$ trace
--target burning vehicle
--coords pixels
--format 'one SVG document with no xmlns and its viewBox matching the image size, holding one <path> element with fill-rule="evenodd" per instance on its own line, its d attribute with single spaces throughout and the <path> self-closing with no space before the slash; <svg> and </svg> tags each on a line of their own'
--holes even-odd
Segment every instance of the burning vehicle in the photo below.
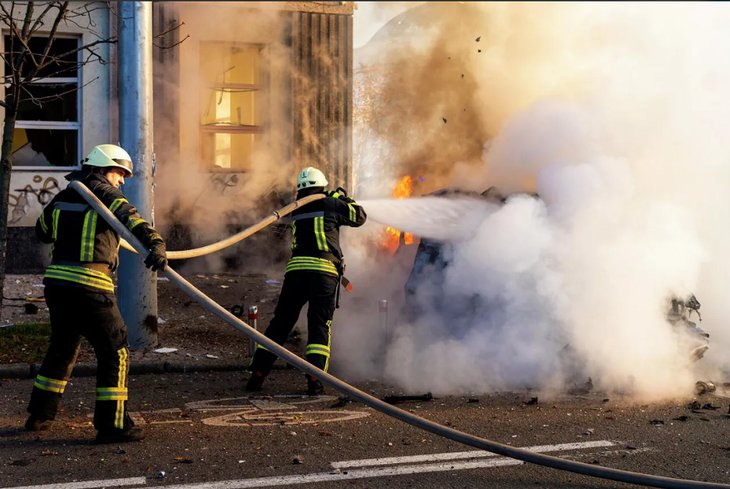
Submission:
<svg viewBox="0 0 730 489">
<path fill-rule="evenodd" d="M 446 272 L 453 259 L 454 245 L 449 242 L 421 238 L 416 251 L 413 265 L 405 284 L 403 314 L 406 319 L 412 321 L 426 314 L 436 312 L 449 314 L 452 323 L 451 330 L 457 336 L 459 331 L 465 331 L 478 320 L 484 313 L 497 304 L 486 304 L 486 299 L 478 294 L 457 294 L 447 293 L 443 288 Z M 451 197 L 470 197 L 502 205 L 507 199 L 495 187 L 491 187 L 481 193 L 456 189 L 443 189 L 427 194 L 428 196 Z"/>
<path fill-rule="evenodd" d="M 413 264 L 404 286 L 404 302 L 403 315 L 406 320 L 411 322 L 430 314 L 438 314 L 449 318 L 449 330 L 456 338 L 475 324 L 483 323 L 490 312 L 503 309 L 500 304 L 493 304 L 476 292 L 472 293 L 454 292 L 445 288 L 446 276 L 454 258 L 454 243 L 427 239 L 421 239 L 418 245 Z M 692 316 L 696 314 L 699 322 L 701 318 L 699 310 L 701 305 L 694 295 L 684 298 L 671 296 L 667 301 L 665 312 L 666 323 L 674 330 L 683 350 L 688 352 L 689 358 L 693 361 L 700 360 L 709 348 L 709 334 L 694 322 Z M 501 205 L 505 203 L 510 196 L 503 195 L 494 186 L 481 193 L 449 189 L 440 190 L 427 195 L 450 197 L 467 196 L 481 199 Z M 573 348 L 567 343 L 562 351 L 566 365 L 578 366 Z M 532 197 L 539 198 L 537 194 L 528 194 Z"/>
</svg>

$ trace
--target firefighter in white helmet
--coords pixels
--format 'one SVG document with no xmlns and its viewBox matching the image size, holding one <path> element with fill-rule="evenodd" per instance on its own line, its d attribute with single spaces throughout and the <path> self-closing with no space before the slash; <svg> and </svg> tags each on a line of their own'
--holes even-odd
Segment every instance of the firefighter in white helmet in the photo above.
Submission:
<svg viewBox="0 0 730 489">
<path fill-rule="evenodd" d="M 50 312 L 51 332 L 49 347 L 33 386 L 25 428 L 30 431 L 44 430 L 55 416 L 75 362 L 81 338 L 85 337 L 94 348 L 97 358 L 96 401 L 94 419 L 98 443 L 115 443 L 142 440 L 143 431 L 134 425 L 127 412 L 127 376 L 129 368 L 127 329 L 118 309 L 112 276 L 118 265 L 119 236 L 75 190 L 67 188 L 59 192 L 44 209 L 36 224 L 36 233 L 41 242 L 52 243 L 51 262 L 44 275 L 45 297 Z M 81 180 L 150 251 L 145 260 L 145 265 L 153 270 L 165 269 L 166 261 L 166 247 L 162 237 L 137 211 L 126 199 L 119 188 L 133 174 L 132 157 L 122 148 L 111 143 L 95 146 L 83 161 L 81 170 L 67 175 L 67 180 Z"/>
<path fill-rule="evenodd" d="M 325 191 L 328 182 L 324 174 L 317 168 L 307 167 L 299 173 L 297 181 L 297 199 L 319 193 L 325 193 L 327 197 L 302 206 L 292 213 L 292 256 L 287 263 L 284 281 L 274 315 L 264 335 L 280 344 L 284 343 L 294 326 L 304 305 L 308 302 L 308 341 L 306 349 L 306 360 L 324 371 L 328 371 L 331 343 L 331 327 L 344 266 L 344 260 L 339 241 L 339 229 L 342 225 L 356 227 L 363 225 L 366 220 L 366 211 L 340 188 L 335 191 Z M 251 363 L 251 376 L 245 388 L 249 391 L 261 390 L 264 379 L 269 374 L 276 357 L 259 344 Z M 307 374 L 307 394 L 312 395 L 322 394 L 324 390 L 320 380 Z"/>
</svg>

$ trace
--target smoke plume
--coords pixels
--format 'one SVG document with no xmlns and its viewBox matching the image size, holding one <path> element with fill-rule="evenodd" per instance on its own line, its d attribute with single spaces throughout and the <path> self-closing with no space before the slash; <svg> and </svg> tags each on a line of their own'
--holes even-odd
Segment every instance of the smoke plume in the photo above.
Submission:
<svg viewBox="0 0 730 489">
<path fill-rule="evenodd" d="M 176 62 L 156 64 L 155 95 L 166 102 L 156 104 L 155 124 L 157 156 L 161 163 L 156 179 L 160 189 L 157 194 L 157 214 L 160 227 L 174 250 L 187 249 L 211 243 L 241 231 L 294 199 L 293 179 L 299 167 L 291 165 L 291 117 L 289 80 L 302 77 L 291 61 L 291 47 L 286 45 L 286 29 L 290 28 L 291 12 L 276 3 L 205 2 L 176 5 L 176 13 L 182 21 L 196 19 L 181 26 L 179 37 L 190 36 L 175 47 Z M 279 263 L 288 251 L 282 232 L 274 226 L 221 254 L 209 255 L 186 264 L 186 270 L 220 271 L 225 270 L 267 271 L 280 268 Z M 212 161 L 220 155 L 206 149 L 204 125 L 214 122 L 235 128 L 240 123 L 266 127 L 266 132 L 254 136 L 257 142 L 249 158 L 242 163 L 243 151 L 230 139 L 231 167 L 214 168 Z M 254 101 L 236 102 L 234 97 L 245 89 L 212 90 L 213 83 L 222 83 L 229 72 L 249 70 L 256 71 L 255 81 L 261 86 Z M 254 68 L 242 68 L 236 54 L 245 49 L 259 51 Z M 224 95 L 230 95 L 231 111 L 210 115 L 225 105 Z M 305 103 L 312 94 L 304 92 L 298 94 L 298 103 Z M 241 73 L 229 81 L 241 83 Z M 246 83 L 254 83 L 254 75 L 247 75 Z M 302 128 L 304 138 L 312 137 L 306 128 Z M 223 143 L 216 150 L 224 153 L 227 148 Z M 247 115 L 250 106 L 256 115 Z"/>
<path fill-rule="evenodd" d="M 722 136 L 730 86 L 730 35 L 726 29 L 730 7 L 723 4 L 465 4 L 420 5 L 389 23 L 357 52 L 356 150 L 360 197 L 371 219 L 362 231 L 346 232 L 349 270 L 359 288 L 348 307 L 358 314 L 336 319 L 335 364 L 346 376 L 382 378 L 406 390 L 460 393 L 531 387 L 545 391 L 591 380 L 597 389 L 656 400 L 690 393 L 695 380 L 725 375 L 730 334 L 725 324 L 730 307 L 724 297 L 730 239 L 725 223 L 730 219 L 728 150 Z M 382 223 L 445 243 L 449 266 L 433 275 L 412 299 L 420 314 L 400 314 L 407 297 L 403 291 L 416 249 L 403 246 L 395 256 L 371 253 L 382 235 Z M 710 333 L 710 348 L 700 363 L 689 360 L 687 338 L 666 321 L 667 299 L 694 293 L 702 304 L 702 328 Z M 508 197 L 501 205 L 438 198 L 377 201 L 388 197 L 396 179 L 406 174 L 421 178 L 420 195 L 445 186 L 478 192 L 495 185 Z M 389 299 L 387 329 L 378 315 L 377 302 Z"/>
</svg>

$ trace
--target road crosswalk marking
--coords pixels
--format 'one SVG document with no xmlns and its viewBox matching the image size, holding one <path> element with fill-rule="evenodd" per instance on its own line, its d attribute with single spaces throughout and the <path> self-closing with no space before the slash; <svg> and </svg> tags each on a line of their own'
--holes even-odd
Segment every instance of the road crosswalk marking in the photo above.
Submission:
<svg viewBox="0 0 730 489">
<path fill-rule="evenodd" d="M 7 489 L 90 489 L 110 487 L 122 487 L 146 485 L 146 477 L 133 477 L 131 478 L 110 479 L 65 483 L 60 483 L 40 485 L 24 486 L 19 486 Z"/>
<path fill-rule="evenodd" d="M 496 454 L 481 450 L 475 450 L 471 451 L 444 453 L 410 456 L 355 460 L 336 462 L 331 463 L 333 468 L 349 468 L 390 465 L 406 463 L 431 462 L 439 461 L 493 457 L 499 456 Z M 528 447 L 524 449 L 536 452 L 544 453 L 592 448 L 602 448 L 614 446 L 614 443 L 606 440 L 577 443 L 570 443 L 551 445 L 543 445 Z"/>
<path fill-rule="evenodd" d="M 421 455 L 342 461 L 331 463 L 333 471 L 298 475 L 289 475 L 196 483 L 155 486 L 164 489 L 240 489 L 285 486 L 370 478 L 409 475 L 413 474 L 512 466 L 524 464 L 522 461 L 501 456 L 485 451 L 475 451 L 455 452 Z M 18 487 L 6 489 L 87 489 L 138 486 L 144 486 L 148 483 L 144 477 Z M 615 447 L 618 443 L 605 440 L 524 447 L 524 449 L 541 453 L 587 450 L 599 448 Z"/>
</svg>

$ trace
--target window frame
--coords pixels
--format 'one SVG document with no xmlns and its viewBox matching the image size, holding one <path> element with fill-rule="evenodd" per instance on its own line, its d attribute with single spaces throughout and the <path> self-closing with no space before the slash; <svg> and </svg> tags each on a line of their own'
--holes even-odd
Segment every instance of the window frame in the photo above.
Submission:
<svg viewBox="0 0 730 489">
<path fill-rule="evenodd" d="M 20 129 L 75 130 L 77 149 L 74 159 L 78 163 L 72 166 L 50 165 L 25 165 L 13 163 L 13 171 L 73 171 L 81 168 L 81 158 L 83 139 L 83 123 L 82 119 L 83 111 L 83 68 L 80 50 L 76 54 L 77 72 L 77 77 L 40 77 L 32 80 L 30 84 L 61 85 L 67 85 L 75 82 L 77 95 L 76 100 L 76 121 L 27 120 L 16 119 L 14 129 Z M 83 36 L 79 34 L 56 34 L 54 38 L 63 39 L 76 39 L 77 49 L 83 41 Z M 9 35 L 9 31 L 2 29 L 3 43 L 2 49 L 5 53 L 5 36 Z M 3 97 L 9 84 L 2 85 L 2 93 Z M 42 38 L 44 36 L 33 36 Z M 3 74 L 5 69 L 3 65 Z"/>
<path fill-rule="evenodd" d="M 215 158 L 213 154 L 204 154 L 203 149 L 206 145 L 202 143 L 204 138 L 222 134 L 240 135 L 251 134 L 266 134 L 268 131 L 265 123 L 250 125 L 246 124 L 232 125 L 211 123 L 203 124 L 200 118 L 204 107 L 200 106 L 198 116 L 198 134 L 201 142 L 200 147 L 200 163 L 203 171 L 211 173 L 245 173 L 251 170 L 247 167 L 233 167 L 227 168 L 214 166 Z M 269 46 L 265 43 L 255 42 L 244 42 L 220 40 L 204 40 L 199 44 L 218 44 L 227 49 L 235 47 L 252 47 L 258 49 L 257 68 L 257 75 L 259 83 L 255 84 L 243 83 L 204 83 L 201 87 L 201 96 L 204 91 L 231 90 L 249 90 L 260 93 L 262 99 L 266 101 L 266 93 L 270 90 L 268 72 L 268 68 L 261 65 L 267 59 L 266 52 Z M 197 62 L 200 66 L 200 57 Z"/>
</svg>

